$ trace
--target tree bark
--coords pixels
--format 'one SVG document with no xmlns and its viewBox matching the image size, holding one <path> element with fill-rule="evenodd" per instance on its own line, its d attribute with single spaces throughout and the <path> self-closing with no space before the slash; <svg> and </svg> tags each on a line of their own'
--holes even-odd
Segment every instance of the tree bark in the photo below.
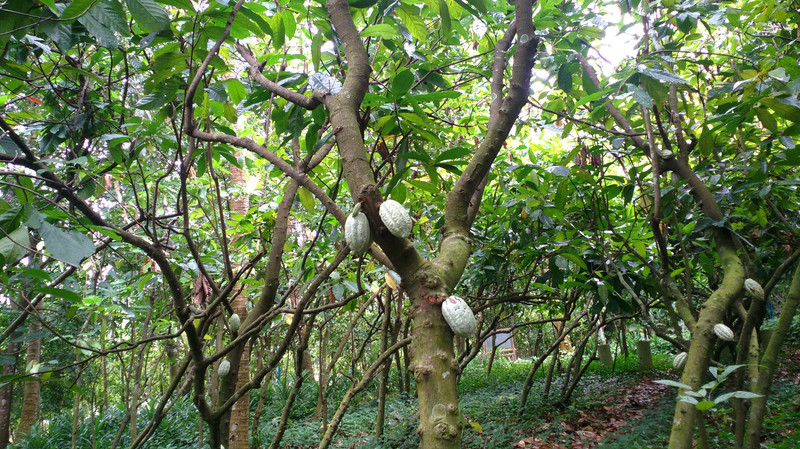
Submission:
<svg viewBox="0 0 800 449">
<path fill-rule="evenodd" d="M 249 449 L 249 411 L 250 395 L 246 394 L 239 399 L 231 409 L 229 434 L 228 439 L 229 449 Z M 250 360 L 251 347 L 248 341 L 244 346 L 239 362 L 236 386 L 237 391 L 249 382 Z M 230 203 L 230 209 L 233 214 L 246 215 L 249 209 L 249 198 L 246 193 L 236 198 L 232 199 Z M 239 293 L 233 300 L 231 304 L 234 311 L 239 316 L 241 323 L 245 320 L 247 313 L 246 303 L 248 298 Z M 230 172 L 231 184 L 243 189 L 246 183 L 244 171 L 235 165 L 230 165 Z M 240 150 L 237 154 L 237 158 L 244 158 L 244 152 Z"/>
<path fill-rule="evenodd" d="M 24 382 L 23 392 L 22 407 L 19 422 L 15 432 L 15 441 L 21 441 L 34 425 L 38 421 L 41 397 L 41 383 L 37 380 L 29 380 Z M 26 369 L 32 366 L 39 364 L 41 353 L 41 338 L 32 338 L 27 341 L 26 358 Z M 41 325 L 39 313 L 41 311 L 43 302 L 39 302 L 36 306 L 34 316 L 29 320 L 29 335 L 33 336 L 41 331 Z"/>
<path fill-rule="evenodd" d="M 793 275 L 787 296 L 776 327 L 761 360 L 761 366 L 758 379 L 751 387 L 752 392 L 763 396 L 752 399 L 746 430 L 745 447 L 749 449 L 760 449 L 763 422 L 768 397 L 774 372 L 779 363 L 780 351 L 786 335 L 792 324 L 793 318 L 800 302 L 800 265 L 799 263 Z"/>
<path fill-rule="evenodd" d="M 5 449 L 9 443 L 11 434 L 10 429 L 13 392 L 14 382 L 8 382 L 0 388 L 0 449 Z M 3 364 L 3 376 L 9 376 L 15 374 L 16 370 L 16 361 L 19 354 L 20 344 L 12 341 L 8 346 L 5 356 L 14 360 L 14 363 Z M 17 335 L 11 334 L 15 337 Z"/>
</svg>

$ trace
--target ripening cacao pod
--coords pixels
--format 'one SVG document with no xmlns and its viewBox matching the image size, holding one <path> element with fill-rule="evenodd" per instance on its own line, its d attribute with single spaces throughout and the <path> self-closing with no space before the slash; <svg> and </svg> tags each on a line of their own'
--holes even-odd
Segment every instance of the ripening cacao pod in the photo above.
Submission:
<svg viewBox="0 0 800 449">
<path fill-rule="evenodd" d="M 470 337 L 475 335 L 477 331 L 477 323 L 474 314 L 464 300 L 456 296 L 451 296 L 446 299 L 442 305 L 442 313 L 445 320 L 453 332 L 457 335 L 464 337 Z"/>
<path fill-rule="evenodd" d="M 379 209 L 379 214 L 381 219 L 388 230 L 396 237 L 405 238 L 410 237 L 413 224 L 410 216 L 403 206 L 399 202 L 392 200 L 386 200 L 381 205 Z"/>
<path fill-rule="evenodd" d="M 673 362 L 673 366 L 676 370 L 680 369 L 685 365 L 688 354 L 685 352 L 681 352 L 674 357 Z"/>
<path fill-rule="evenodd" d="M 360 212 L 356 212 L 347 217 L 345 224 L 345 239 L 352 251 L 356 254 L 361 254 L 369 248 L 372 242 L 372 239 L 368 220 L 365 214 Z"/>
<path fill-rule="evenodd" d="M 231 366 L 230 367 L 230 362 L 228 360 L 224 360 L 219 364 L 217 372 L 219 377 L 224 377 L 229 373 Z"/>
<path fill-rule="evenodd" d="M 719 323 L 714 326 L 713 330 L 717 337 L 722 340 L 729 341 L 734 341 L 734 333 L 729 327 L 721 323 Z"/>
<path fill-rule="evenodd" d="M 672 157 L 673 157 L 673 152 L 669 150 L 665 149 L 661 150 L 659 150 L 657 151 L 660 157 L 664 159 L 668 159 Z"/>
<path fill-rule="evenodd" d="M 763 300 L 765 296 L 762 286 L 755 280 L 748 277 L 744 282 L 744 286 L 747 292 L 755 298 L 761 300 Z"/>
<path fill-rule="evenodd" d="M 234 313 L 229 319 L 229 323 L 230 329 L 232 333 L 236 333 L 240 327 L 241 325 L 241 320 L 238 314 Z"/>
</svg>

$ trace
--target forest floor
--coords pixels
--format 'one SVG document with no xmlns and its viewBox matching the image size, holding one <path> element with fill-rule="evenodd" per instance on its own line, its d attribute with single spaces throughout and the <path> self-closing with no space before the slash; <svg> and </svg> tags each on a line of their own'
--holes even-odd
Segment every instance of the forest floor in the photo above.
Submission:
<svg viewBox="0 0 800 449">
<path fill-rule="evenodd" d="M 635 356 L 617 358 L 613 367 L 592 363 L 567 402 L 559 400 L 565 390 L 563 370 L 557 370 L 546 395 L 543 374 L 535 378 L 526 406 L 521 410 L 519 403 L 523 385 L 531 365 L 530 361 L 496 360 L 489 374 L 487 365 L 476 360 L 467 367 L 459 382 L 460 406 L 466 421 L 462 439 L 464 449 L 660 449 L 667 446 L 676 398 L 676 389 L 656 382 L 660 380 L 678 380 L 678 375 L 671 367 L 671 354 L 659 353 L 653 355 L 655 370 L 640 372 Z M 416 430 L 419 423 L 416 397 L 406 393 L 394 393 L 387 397 L 385 426 L 382 437 L 375 437 L 375 418 L 378 413 L 374 381 L 367 389 L 358 395 L 340 423 L 332 447 L 340 449 L 418 449 L 419 440 Z M 772 449 L 798 449 L 800 443 L 800 344 L 782 353 L 782 364 L 774 381 L 764 425 L 764 447 Z M 293 408 L 288 426 L 279 447 L 294 449 L 313 449 L 318 446 L 323 423 L 313 417 L 318 395 L 317 384 L 308 379 L 303 385 Z M 188 397 L 178 401 L 164 419 L 152 439 L 145 444 L 146 449 L 181 449 L 198 446 L 198 418 L 196 409 Z M 280 380 L 270 382 L 264 391 L 264 409 L 252 445 L 268 448 L 278 426 L 280 414 L 294 381 L 284 375 Z M 76 438 L 78 448 L 109 449 L 123 423 L 124 411 L 117 409 L 97 418 L 80 422 Z M 13 449 L 34 449 L 71 447 L 73 418 L 65 414 L 51 422 L 47 429 L 38 429 L 21 445 L 14 445 Z M 726 400 L 705 413 L 711 448 L 733 447 L 731 403 Z M 346 377 L 337 378 L 329 389 L 329 415 L 351 384 Z M 399 374 L 394 369 L 390 375 L 390 390 L 398 391 Z M 139 417 L 139 422 L 146 422 L 152 417 L 149 407 Z M 123 434 L 119 447 L 127 447 L 129 442 Z M 713 395 L 725 393 L 724 383 Z M 255 391 L 250 404 L 260 401 Z"/>
<path fill-rule="evenodd" d="M 676 398 L 676 389 L 656 382 L 662 379 L 679 380 L 676 372 L 670 368 L 671 357 L 667 355 L 656 356 L 656 370 L 640 373 L 635 358 L 619 360 L 614 369 L 593 365 L 580 382 L 570 401 L 561 405 L 557 399 L 563 388 L 559 378 L 554 379 L 549 396 L 542 395 L 543 379 L 536 379 L 527 407 L 520 413 L 518 403 L 522 385 L 529 364 L 502 360 L 496 363 L 490 375 L 486 375 L 486 365 L 467 368 L 460 385 L 462 410 L 468 424 L 463 434 L 463 448 L 468 449 L 510 448 L 515 449 L 607 449 L 662 448 L 667 446 Z M 800 348 L 787 352 L 774 384 L 764 431 L 765 447 L 777 449 L 795 449 L 800 447 L 800 407 L 793 403 L 800 395 Z M 358 424 L 369 426 L 365 421 L 367 416 L 375 416 L 372 404 L 364 403 L 352 410 L 345 419 L 336 447 L 387 449 L 415 448 L 418 444 L 414 430 L 418 422 L 413 413 L 415 399 L 407 398 L 401 403 L 395 398 L 388 404 L 386 433 L 379 440 L 364 434 L 364 427 L 357 431 Z M 732 405 L 727 401 L 706 412 L 707 427 L 712 447 L 732 447 Z M 302 444 L 295 446 L 285 440 L 291 448 L 313 448 Z M 724 392 L 723 385 L 714 395 Z"/>
<path fill-rule="evenodd" d="M 596 449 L 655 448 L 666 447 L 674 409 L 675 389 L 655 382 L 659 379 L 670 378 L 675 374 L 668 371 L 645 374 L 629 385 L 618 384 L 617 393 L 611 395 L 614 401 L 604 405 L 577 410 L 564 419 L 549 415 L 539 427 L 531 432 L 517 431 L 522 437 L 511 446 L 516 449 Z M 800 448 L 800 348 L 787 351 L 775 380 L 768 415 L 765 421 L 764 447 L 779 449 Z M 728 429 L 732 421 L 731 405 L 727 403 L 717 409 L 707 412 L 709 432 L 717 447 L 732 447 L 732 436 Z"/>
</svg>

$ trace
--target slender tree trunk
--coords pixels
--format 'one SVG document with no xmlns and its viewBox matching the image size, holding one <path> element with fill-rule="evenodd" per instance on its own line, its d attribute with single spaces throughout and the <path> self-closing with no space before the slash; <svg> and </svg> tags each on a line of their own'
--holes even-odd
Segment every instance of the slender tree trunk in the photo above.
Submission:
<svg viewBox="0 0 800 449">
<path fill-rule="evenodd" d="M 0 388 L 0 449 L 6 449 L 11 437 L 10 429 L 13 391 L 14 382 L 8 382 Z M 20 347 L 19 343 L 14 342 L 14 339 L 19 336 L 16 333 L 11 336 L 11 343 L 9 343 L 5 356 L 14 360 L 14 363 L 3 364 L 2 376 L 9 376 L 15 374 L 16 370 L 16 361 L 19 354 Z"/>
<path fill-rule="evenodd" d="M 391 358 L 382 370 L 378 390 L 378 407 L 376 421 L 376 439 L 380 438 L 383 434 L 384 428 L 386 401 L 387 387 L 389 375 L 389 371 L 391 364 Z M 383 304 L 383 314 L 381 331 L 380 350 L 381 354 L 385 352 L 388 346 L 389 337 L 389 324 L 391 317 L 392 306 L 391 308 L 392 290 L 387 288 Z"/>
<path fill-rule="evenodd" d="M 229 449 L 249 449 L 249 414 L 250 394 L 245 394 L 232 406 L 230 417 L 230 426 L 228 438 Z M 251 344 L 247 343 L 241 355 L 236 385 L 237 391 L 249 382 Z M 230 209 L 233 214 L 247 215 L 250 203 L 248 195 L 244 194 L 239 197 L 231 200 Z M 234 312 L 239 315 L 242 323 L 247 315 L 246 303 L 248 298 L 240 294 L 235 297 L 231 304 Z M 231 164 L 230 169 L 231 184 L 243 188 L 246 182 L 244 171 Z M 242 149 L 237 152 L 237 157 L 242 158 L 245 153 Z"/>
<path fill-rule="evenodd" d="M 702 384 L 716 339 L 714 334 L 713 327 L 720 322 L 733 302 L 741 293 L 744 280 L 744 273 L 743 266 L 732 244 L 726 235 L 717 234 L 717 249 L 724 272 L 724 278 L 720 285 L 703 305 L 693 332 L 691 343 L 681 380 L 685 384 L 690 386 L 694 390 L 698 390 Z M 680 401 L 676 405 L 670 439 L 669 449 L 688 449 L 692 447 L 692 439 L 697 413 L 695 405 Z"/>
<path fill-rule="evenodd" d="M 41 396 L 41 383 L 37 380 L 30 380 L 24 382 L 23 392 L 22 407 L 19 422 L 15 432 L 15 442 L 24 439 L 24 435 L 28 433 L 38 420 Z M 26 368 L 39 364 L 41 355 L 41 338 L 32 338 L 27 341 Z M 39 316 L 43 302 L 40 301 L 37 305 L 35 314 L 28 320 L 29 324 L 29 335 L 33 336 L 41 331 L 41 324 Z"/>
<path fill-rule="evenodd" d="M 750 387 L 753 392 L 762 396 L 752 400 L 746 430 L 745 448 L 756 449 L 760 447 L 762 429 L 767 400 L 775 370 L 779 364 L 780 351 L 784 341 L 786 334 L 791 327 L 793 318 L 800 302 L 800 264 L 798 264 L 792 278 L 788 293 L 776 327 L 761 360 L 761 368 L 757 382 Z"/>
</svg>

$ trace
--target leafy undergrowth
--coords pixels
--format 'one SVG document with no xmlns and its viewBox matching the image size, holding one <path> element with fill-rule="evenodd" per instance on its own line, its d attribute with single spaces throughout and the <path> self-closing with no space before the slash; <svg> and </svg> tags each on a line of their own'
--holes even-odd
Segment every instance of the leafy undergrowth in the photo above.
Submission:
<svg viewBox="0 0 800 449">
<path fill-rule="evenodd" d="M 668 355 L 655 355 L 654 360 L 657 370 L 649 373 L 639 373 L 635 357 L 618 359 L 614 369 L 593 364 L 577 387 L 569 404 L 557 404 L 562 390 L 563 373 L 554 379 L 549 396 L 545 397 L 543 375 L 536 378 L 525 410 L 519 410 L 519 399 L 523 383 L 531 366 L 529 362 L 496 361 L 489 376 L 485 366 L 476 361 L 465 370 L 459 386 L 461 408 L 466 420 L 462 447 L 469 449 L 513 448 L 520 449 L 551 448 L 635 449 L 667 447 L 676 394 L 674 389 L 654 382 L 660 379 L 676 379 Z M 385 433 L 380 439 L 374 436 L 377 411 L 374 391 L 366 391 L 359 396 L 342 421 L 332 446 L 338 448 L 393 449 L 418 448 L 416 398 L 407 394 L 392 394 L 387 401 Z M 800 350 L 794 349 L 786 352 L 773 387 L 764 428 L 764 447 L 776 449 L 792 449 L 800 447 L 800 363 Z M 189 398 L 183 398 L 173 407 L 145 448 L 176 448 L 197 447 L 198 431 L 198 415 Z M 322 431 L 321 421 L 312 419 L 317 393 L 314 382 L 305 382 L 280 447 L 296 449 L 312 449 L 317 447 Z M 114 409 L 94 419 L 79 421 L 76 440 L 78 448 L 109 449 L 123 420 L 124 412 Z M 38 426 L 25 443 L 11 446 L 22 449 L 71 447 L 72 416 L 66 415 L 49 423 L 45 430 Z M 275 432 L 286 392 L 273 385 L 266 397 L 265 409 L 253 444 L 267 448 Z M 725 402 L 706 413 L 711 447 L 732 447 L 730 403 Z M 334 384 L 331 389 L 331 414 L 346 384 Z M 144 407 L 138 419 L 141 426 L 151 418 L 152 407 Z M 131 443 L 125 431 L 118 447 L 126 447 Z"/>
<path fill-rule="evenodd" d="M 657 370 L 647 373 L 639 373 L 635 358 L 619 359 L 615 370 L 594 364 L 580 382 L 569 404 L 558 404 L 558 398 L 563 388 L 561 375 L 554 379 L 547 397 L 543 394 L 544 380 L 541 376 L 535 380 L 526 409 L 519 411 L 519 398 L 530 364 L 525 362 L 514 363 L 503 360 L 495 362 L 491 375 L 486 376 L 486 366 L 476 362 L 466 370 L 460 383 L 461 408 L 466 421 L 462 447 L 470 449 L 512 448 L 519 449 L 607 449 L 662 448 L 667 446 L 676 396 L 673 388 L 654 382 L 666 378 L 676 379 L 675 373 L 669 368 L 669 355 L 657 356 L 655 360 Z M 408 395 L 393 395 L 388 401 L 384 436 L 376 440 L 374 425 L 377 408 L 374 400 L 368 400 L 352 407 L 345 416 L 332 446 L 338 448 L 407 449 L 418 448 L 416 398 Z M 800 392 L 800 350 L 794 356 L 797 360 L 784 366 L 775 383 L 770 401 L 770 412 L 765 422 L 765 447 L 783 449 L 800 447 L 800 408 L 791 404 Z M 707 412 L 709 436 L 714 447 L 732 447 L 732 437 L 729 431 L 732 415 L 729 402 Z M 320 422 L 300 419 L 289 426 L 281 447 L 303 449 L 316 447 L 320 432 Z M 269 436 L 272 425 L 262 427 L 264 438 Z"/>
</svg>

